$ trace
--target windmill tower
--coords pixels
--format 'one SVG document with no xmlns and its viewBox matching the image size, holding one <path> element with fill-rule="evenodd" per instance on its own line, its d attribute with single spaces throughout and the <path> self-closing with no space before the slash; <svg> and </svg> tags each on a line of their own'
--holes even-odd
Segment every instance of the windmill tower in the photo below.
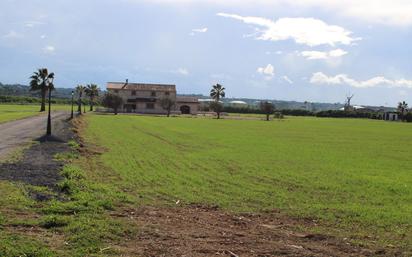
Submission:
<svg viewBox="0 0 412 257">
<path fill-rule="evenodd" d="M 350 94 L 346 96 L 346 101 L 344 106 L 344 110 L 347 111 L 352 111 L 353 109 L 353 107 L 351 105 L 351 101 L 354 96 L 354 94 L 350 95 Z"/>
</svg>

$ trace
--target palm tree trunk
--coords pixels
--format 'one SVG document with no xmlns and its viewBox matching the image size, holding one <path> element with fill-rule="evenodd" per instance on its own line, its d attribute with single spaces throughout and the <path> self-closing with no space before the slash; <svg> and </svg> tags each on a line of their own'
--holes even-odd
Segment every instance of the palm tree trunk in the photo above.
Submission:
<svg viewBox="0 0 412 257">
<path fill-rule="evenodd" d="M 220 119 L 220 112 L 217 112 L 217 116 L 218 114 L 217 119 Z"/>
<path fill-rule="evenodd" d="M 45 110 L 45 105 L 47 90 L 43 90 L 42 88 L 41 93 L 41 105 L 40 112 L 44 112 Z"/>
<path fill-rule="evenodd" d="M 81 98 L 79 98 L 78 101 L 78 113 L 81 114 Z"/>
<path fill-rule="evenodd" d="M 269 118 L 270 114 L 267 114 L 266 116 L 266 120 L 269 121 Z"/>
<path fill-rule="evenodd" d="M 90 111 L 93 111 L 93 99 L 91 96 L 90 101 Z"/>
</svg>

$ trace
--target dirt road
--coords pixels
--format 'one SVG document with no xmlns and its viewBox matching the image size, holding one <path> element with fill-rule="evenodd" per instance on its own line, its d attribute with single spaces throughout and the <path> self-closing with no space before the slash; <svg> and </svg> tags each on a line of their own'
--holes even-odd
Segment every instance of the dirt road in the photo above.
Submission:
<svg viewBox="0 0 412 257">
<path fill-rule="evenodd" d="M 45 134 L 46 129 L 47 115 L 40 115 L 24 119 L 0 124 L 0 160 L 6 158 L 8 154 L 12 153 L 17 148 L 24 145 L 41 136 Z M 54 112 L 52 115 L 53 124 L 60 120 L 68 118 L 68 114 L 65 112 Z"/>
</svg>

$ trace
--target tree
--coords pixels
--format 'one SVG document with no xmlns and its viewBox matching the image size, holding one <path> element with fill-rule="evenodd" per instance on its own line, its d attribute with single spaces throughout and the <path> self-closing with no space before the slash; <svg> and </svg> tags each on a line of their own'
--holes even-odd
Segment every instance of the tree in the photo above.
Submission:
<svg viewBox="0 0 412 257">
<path fill-rule="evenodd" d="M 404 121 L 405 121 L 406 114 L 408 113 L 408 105 L 404 100 L 403 102 L 399 102 L 398 105 L 397 109 L 400 115 L 401 120 Z"/>
<path fill-rule="evenodd" d="M 33 91 L 40 91 L 41 95 L 41 105 L 40 112 L 44 112 L 45 111 L 45 107 L 46 97 L 48 90 L 53 90 L 54 88 L 52 81 L 54 77 L 54 73 L 48 73 L 48 72 L 47 68 L 42 68 L 37 71 L 33 73 L 33 75 L 29 78 L 31 79 L 30 84 L 30 90 Z"/>
<path fill-rule="evenodd" d="M 82 96 L 86 89 L 86 87 L 82 85 L 77 85 L 76 90 L 76 92 L 78 96 L 78 113 L 81 114 L 82 112 L 81 108 L 82 106 Z"/>
<path fill-rule="evenodd" d="M 170 115 L 171 110 L 175 105 L 175 101 L 172 99 L 168 97 L 163 97 L 165 98 L 160 99 L 160 104 L 163 109 L 167 111 L 167 117 L 171 116 Z"/>
<path fill-rule="evenodd" d="M 217 118 L 220 119 L 220 113 L 221 113 L 223 109 L 223 105 L 224 104 L 220 103 L 220 99 L 225 97 L 225 88 L 221 85 L 217 83 L 215 86 L 214 84 L 210 92 L 210 97 L 215 100 L 214 102 L 210 103 L 210 109 L 211 109 L 217 113 Z"/>
<path fill-rule="evenodd" d="M 216 101 L 218 102 L 220 99 L 225 97 L 225 89 L 222 85 L 218 84 L 215 85 L 214 84 L 210 92 L 210 97 Z"/>
<path fill-rule="evenodd" d="M 120 108 L 123 102 L 123 99 L 117 95 L 115 95 L 110 93 L 106 93 L 102 100 L 102 105 L 105 107 L 110 108 L 114 110 L 114 113 L 116 116 L 118 112 L 118 108 Z"/>
<path fill-rule="evenodd" d="M 270 102 L 266 101 L 262 101 L 261 103 L 260 101 L 260 108 L 262 112 L 266 115 L 266 120 L 269 121 L 269 117 L 272 113 L 273 114 L 275 108 L 273 104 Z"/>
<path fill-rule="evenodd" d="M 215 101 L 213 102 L 211 102 L 209 108 L 212 110 L 217 113 L 217 119 L 220 119 L 220 114 L 223 110 L 223 104 L 221 102 Z"/>
<path fill-rule="evenodd" d="M 99 89 L 97 85 L 95 84 L 89 84 L 85 90 L 86 95 L 89 97 L 90 101 L 90 111 L 93 111 L 94 104 L 95 102 L 95 98 L 98 97 L 99 93 Z"/>
</svg>

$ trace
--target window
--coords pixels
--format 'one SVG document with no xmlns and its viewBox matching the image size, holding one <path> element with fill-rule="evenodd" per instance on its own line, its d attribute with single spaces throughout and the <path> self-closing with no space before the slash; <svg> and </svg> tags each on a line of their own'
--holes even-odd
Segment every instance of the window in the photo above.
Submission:
<svg viewBox="0 0 412 257">
<path fill-rule="evenodd" d="M 152 97 L 155 97 L 156 96 L 156 92 L 154 91 L 152 91 L 151 94 Z"/>
<path fill-rule="evenodd" d="M 132 90 L 131 93 L 132 96 L 135 96 L 136 94 L 136 90 Z"/>
<path fill-rule="evenodd" d="M 154 103 L 146 103 L 146 109 L 154 109 Z"/>
<path fill-rule="evenodd" d="M 170 95 L 170 92 L 165 92 L 165 95 L 168 96 Z"/>
<path fill-rule="evenodd" d="M 114 90 L 114 93 L 117 93 L 115 94 L 119 93 L 119 90 Z"/>
</svg>

